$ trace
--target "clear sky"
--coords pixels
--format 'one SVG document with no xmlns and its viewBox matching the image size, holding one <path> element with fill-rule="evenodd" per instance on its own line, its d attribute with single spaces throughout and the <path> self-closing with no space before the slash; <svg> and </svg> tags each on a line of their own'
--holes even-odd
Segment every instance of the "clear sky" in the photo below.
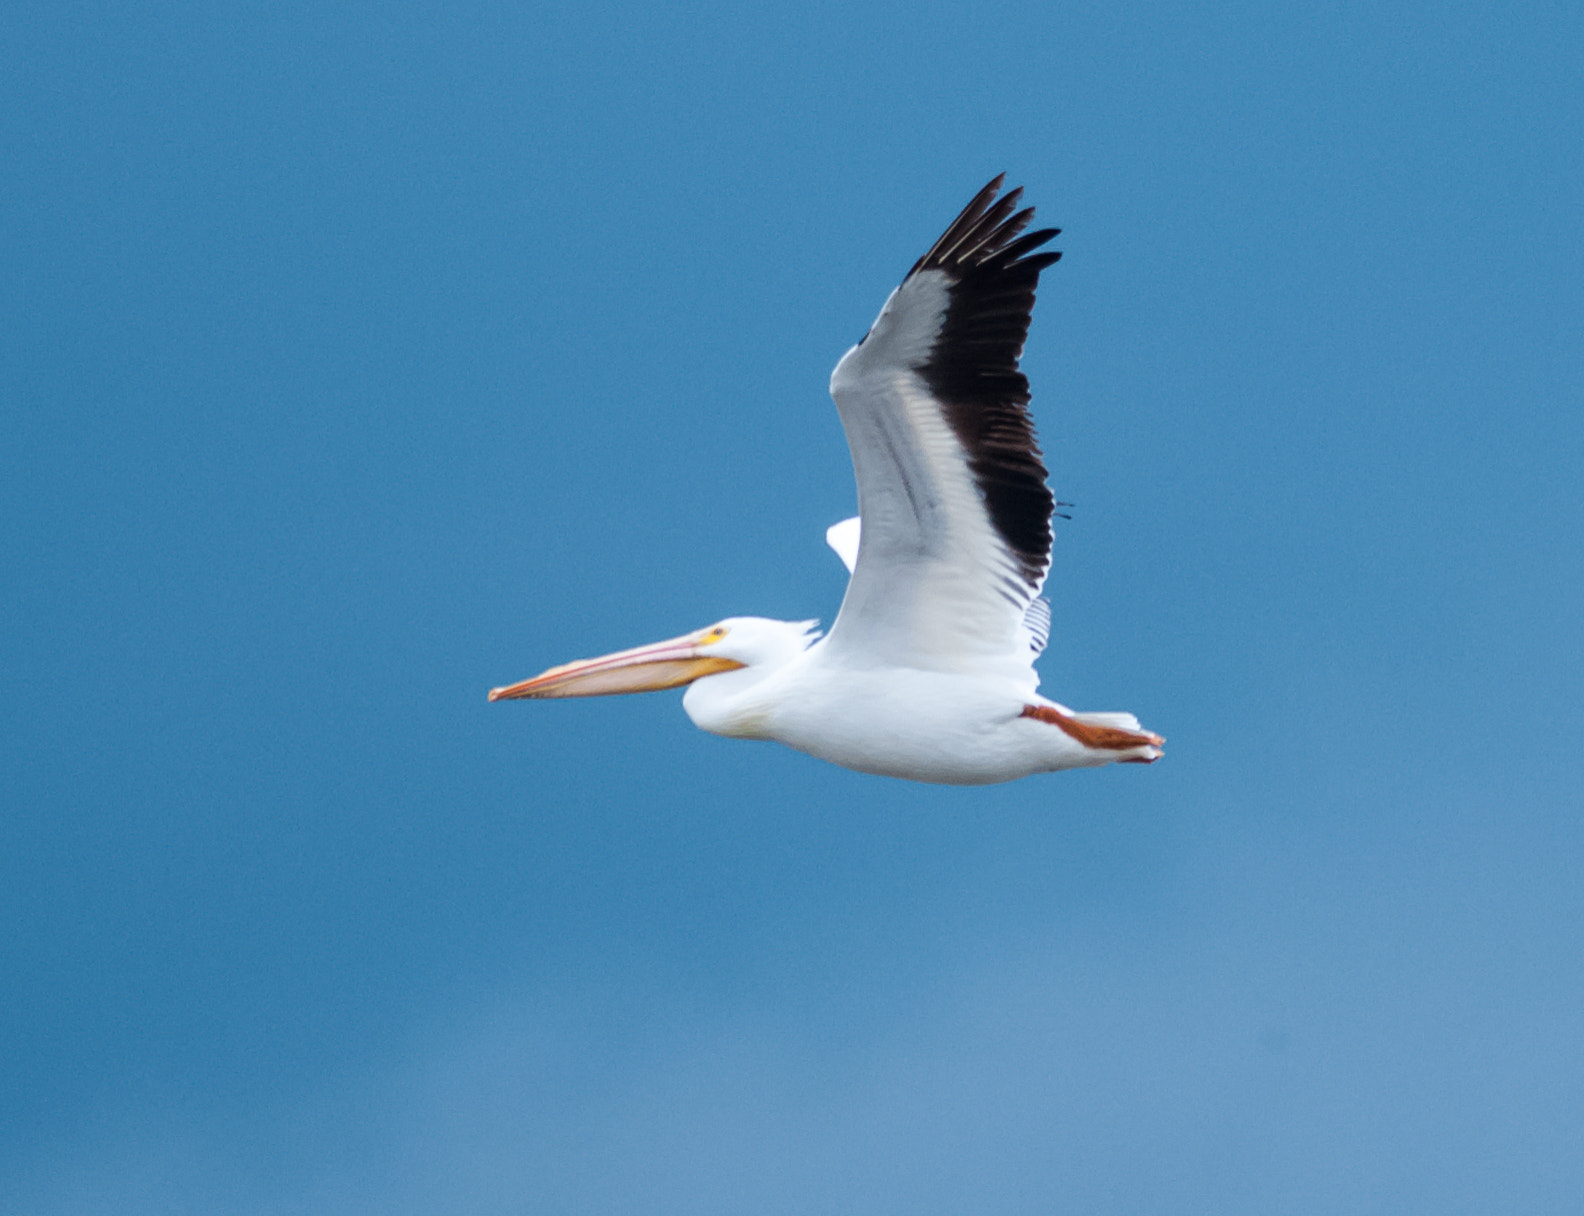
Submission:
<svg viewBox="0 0 1584 1216">
<path fill-rule="evenodd" d="M 106 4 L 9 7 L 0 19 L 0 663 L 0 1210 L 23 1213 L 1407 1213 L 1576 1211 L 1584 1186 L 1584 805 L 1578 779 L 1584 651 L 1584 26 L 1572 4 L 1109 5 Z M 846 576 L 821 536 L 855 501 L 827 376 L 907 268 L 979 186 L 1003 169 L 1061 235 L 1024 358 L 1056 494 L 1078 505 L 1056 534 L 1044 692 L 1083 709 L 1130 709 L 1169 739 L 1165 761 L 961 791 L 870 778 L 693 730 L 672 693 L 592 702 L 485 704 L 490 685 L 739 614 L 833 618 Z"/>
</svg>

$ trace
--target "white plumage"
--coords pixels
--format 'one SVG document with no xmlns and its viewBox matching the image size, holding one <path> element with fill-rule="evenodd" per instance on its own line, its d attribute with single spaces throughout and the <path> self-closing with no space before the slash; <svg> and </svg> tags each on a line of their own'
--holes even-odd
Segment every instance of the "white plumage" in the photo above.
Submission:
<svg viewBox="0 0 1584 1216">
<path fill-rule="evenodd" d="M 1052 501 L 1027 409 L 1028 387 L 1018 367 L 1040 272 L 1061 255 L 1039 251 L 1056 230 L 1025 233 L 1034 211 L 1017 209 L 1020 189 L 1001 196 L 1001 176 L 983 189 L 891 294 L 866 336 L 837 363 L 830 385 L 853 456 L 861 514 L 830 527 L 826 539 L 852 572 L 840 612 L 824 638 L 809 623 L 735 617 L 673 640 L 551 669 L 535 678 L 491 691 L 490 700 L 594 695 L 689 685 L 683 705 L 698 727 L 725 736 L 773 740 L 854 770 L 932 782 L 975 785 L 1071 767 L 1156 760 L 1164 740 L 1141 729 L 1132 714 L 1079 714 L 1039 695 L 1033 663 L 1050 630 L 1049 605 L 1039 596 L 1050 562 Z"/>
</svg>

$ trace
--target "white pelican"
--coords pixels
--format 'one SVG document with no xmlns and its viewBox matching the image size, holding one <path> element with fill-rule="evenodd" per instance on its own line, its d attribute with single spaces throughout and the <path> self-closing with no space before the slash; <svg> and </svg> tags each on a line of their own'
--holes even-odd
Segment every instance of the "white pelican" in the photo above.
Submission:
<svg viewBox="0 0 1584 1216">
<path fill-rule="evenodd" d="M 775 741 L 852 770 L 929 782 L 979 785 L 1080 766 L 1155 761 L 1164 741 L 1125 713 L 1078 713 L 1039 695 L 1033 661 L 1045 644 L 1051 615 L 1040 593 L 1049 567 L 1053 502 L 1028 410 L 1028 383 L 1018 368 L 1041 272 L 1061 255 L 1038 249 L 1058 233 L 1053 228 L 1024 234 L 1034 209 L 1017 210 L 1021 188 L 1000 196 L 1004 174 L 983 188 L 891 294 L 866 336 L 838 362 L 829 384 L 853 455 L 860 516 L 831 527 L 826 538 L 852 572 L 836 622 L 823 638 L 813 623 L 738 616 L 671 640 L 552 668 L 531 679 L 490 691 L 489 700 L 574 697 L 688 687 L 682 704 L 696 726 L 718 735 Z"/>
</svg>

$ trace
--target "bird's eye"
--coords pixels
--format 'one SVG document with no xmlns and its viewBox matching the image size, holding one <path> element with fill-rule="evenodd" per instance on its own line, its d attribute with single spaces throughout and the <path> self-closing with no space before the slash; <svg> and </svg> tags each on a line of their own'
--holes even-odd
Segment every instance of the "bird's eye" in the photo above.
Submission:
<svg viewBox="0 0 1584 1216">
<path fill-rule="evenodd" d="M 721 626 L 714 626 L 700 640 L 700 644 L 710 644 L 718 641 L 725 637 L 727 633 L 727 629 Z"/>
</svg>

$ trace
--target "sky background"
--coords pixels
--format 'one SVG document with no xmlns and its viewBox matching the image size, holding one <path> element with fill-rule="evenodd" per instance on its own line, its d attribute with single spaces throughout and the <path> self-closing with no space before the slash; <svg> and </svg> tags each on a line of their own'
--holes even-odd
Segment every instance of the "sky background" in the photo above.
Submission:
<svg viewBox="0 0 1584 1216">
<path fill-rule="evenodd" d="M 104 4 L 8 7 L 0 19 L 0 771 L 0 1209 L 20 1213 L 1395 1213 L 1576 1212 L 1584 1194 L 1584 710 L 1584 26 L 1572 4 L 1106 5 Z M 1080 709 L 1129 709 L 1170 740 L 1165 761 L 959 791 L 885 780 L 693 730 L 676 695 L 488 706 L 488 687 L 739 614 L 833 618 L 846 576 L 821 534 L 856 503 L 827 375 L 908 267 L 987 178 L 1005 169 L 1060 237 L 1024 358 L 1055 492 L 1078 506 L 1056 534 L 1044 692 Z"/>
</svg>

